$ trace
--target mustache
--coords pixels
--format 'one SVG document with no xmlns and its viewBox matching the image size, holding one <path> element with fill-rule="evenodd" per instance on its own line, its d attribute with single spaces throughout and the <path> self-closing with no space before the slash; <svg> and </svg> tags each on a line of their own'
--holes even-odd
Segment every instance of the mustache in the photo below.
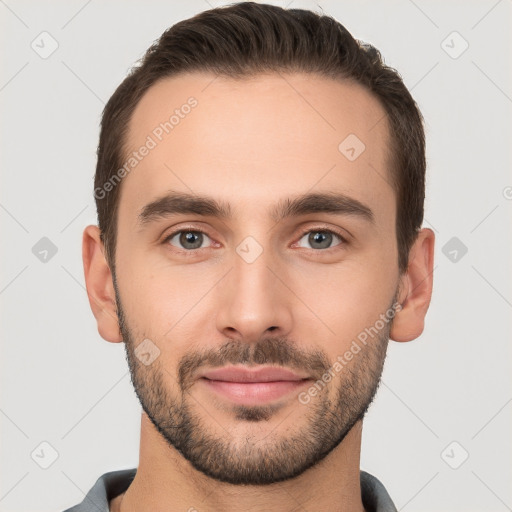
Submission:
<svg viewBox="0 0 512 512">
<path fill-rule="evenodd" d="M 187 354 L 182 357 L 178 365 L 178 380 L 182 391 L 186 391 L 193 383 L 196 374 L 201 367 L 206 366 L 213 368 L 222 367 L 228 364 L 236 365 L 241 364 L 249 366 L 262 365 L 273 365 L 286 367 L 297 371 L 306 372 L 317 380 L 330 368 L 330 362 L 324 352 L 317 350 L 307 352 L 283 337 L 274 338 L 263 338 L 253 345 L 243 341 L 230 340 L 218 348 L 205 349 L 201 351 Z"/>
</svg>

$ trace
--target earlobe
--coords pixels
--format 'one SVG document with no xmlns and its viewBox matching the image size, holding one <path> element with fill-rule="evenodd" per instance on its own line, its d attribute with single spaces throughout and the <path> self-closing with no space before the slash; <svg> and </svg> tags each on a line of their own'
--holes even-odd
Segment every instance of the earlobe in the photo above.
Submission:
<svg viewBox="0 0 512 512">
<path fill-rule="evenodd" d="M 398 301 L 401 305 L 401 309 L 394 317 L 390 333 L 390 338 L 395 341 L 404 342 L 413 340 L 420 336 L 424 328 L 424 321 L 431 299 L 433 284 L 433 266 L 435 234 L 430 228 L 423 228 L 419 233 L 416 240 L 411 249 L 408 268 L 401 279 Z"/>
<path fill-rule="evenodd" d="M 98 331 L 102 338 L 111 342 L 119 342 L 123 341 L 120 332 L 117 314 L 117 309 L 111 271 L 104 256 L 103 245 L 100 238 L 100 231 L 97 225 L 88 225 L 83 232 L 82 249 L 82 254 L 86 286 L 89 302 L 93 313 L 96 319 L 98 327 Z"/>
</svg>

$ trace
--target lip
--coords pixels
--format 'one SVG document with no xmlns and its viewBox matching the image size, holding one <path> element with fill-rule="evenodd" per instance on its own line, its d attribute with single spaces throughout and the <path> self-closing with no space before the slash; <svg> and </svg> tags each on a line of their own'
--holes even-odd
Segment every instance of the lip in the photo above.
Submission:
<svg viewBox="0 0 512 512">
<path fill-rule="evenodd" d="M 208 370 L 200 374 L 200 377 L 206 378 L 210 380 L 245 383 L 284 381 L 298 381 L 310 378 L 308 375 L 301 375 L 296 373 L 291 370 L 280 367 L 275 367 L 269 366 L 252 369 L 245 367 L 238 367 L 232 366 L 212 370 Z"/>
<path fill-rule="evenodd" d="M 203 383 L 210 391 L 240 405 L 256 405 L 273 401 L 285 397 L 309 383 L 311 379 L 309 376 L 304 376 L 283 368 L 273 367 L 266 367 L 251 369 L 236 367 L 227 367 L 218 369 L 206 371 L 200 375 L 199 382 Z"/>
</svg>

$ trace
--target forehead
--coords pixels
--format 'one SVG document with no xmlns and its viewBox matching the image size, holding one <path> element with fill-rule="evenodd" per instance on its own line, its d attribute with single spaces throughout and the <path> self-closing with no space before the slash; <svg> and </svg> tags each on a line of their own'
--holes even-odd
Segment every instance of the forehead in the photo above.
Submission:
<svg viewBox="0 0 512 512">
<path fill-rule="evenodd" d="M 188 73 L 160 80 L 149 89 L 138 103 L 131 118 L 125 147 L 129 155 L 145 146 L 149 148 L 123 180 L 121 210 L 125 202 L 136 217 L 145 204 L 171 189 L 213 196 L 232 202 L 236 198 L 248 207 L 256 203 L 261 206 L 278 197 L 301 194 L 316 187 L 348 193 L 367 204 L 379 194 L 381 200 L 387 195 L 392 199 L 387 167 L 389 140 L 388 126 L 384 110 L 376 98 L 358 84 L 313 75 L 274 73 L 236 80 L 207 73 Z"/>
</svg>

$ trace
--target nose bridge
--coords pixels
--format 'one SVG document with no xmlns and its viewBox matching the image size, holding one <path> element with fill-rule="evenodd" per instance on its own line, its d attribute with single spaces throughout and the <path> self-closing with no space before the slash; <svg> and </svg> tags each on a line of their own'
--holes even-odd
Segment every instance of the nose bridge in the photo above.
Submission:
<svg viewBox="0 0 512 512">
<path fill-rule="evenodd" d="M 286 289 L 277 277 L 279 264 L 270 249 L 264 247 L 253 237 L 247 237 L 234 249 L 232 261 L 232 269 L 227 276 L 228 281 L 221 287 L 218 305 L 218 329 L 232 332 L 236 330 L 242 338 L 247 340 L 251 339 L 256 340 L 263 336 L 268 329 L 278 330 L 281 335 L 285 334 L 291 328 L 291 312 L 289 308 L 289 301 L 286 296 Z"/>
<path fill-rule="evenodd" d="M 269 248 L 261 245 L 252 237 L 248 237 L 237 246 L 233 260 L 233 269 L 232 273 L 235 284 L 235 289 L 242 297 L 238 297 L 239 301 L 244 295 L 250 296 L 254 299 L 267 298 L 275 293 L 275 274 L 270 270 L 277 265 L 276 259 Z"/>
</svg>

